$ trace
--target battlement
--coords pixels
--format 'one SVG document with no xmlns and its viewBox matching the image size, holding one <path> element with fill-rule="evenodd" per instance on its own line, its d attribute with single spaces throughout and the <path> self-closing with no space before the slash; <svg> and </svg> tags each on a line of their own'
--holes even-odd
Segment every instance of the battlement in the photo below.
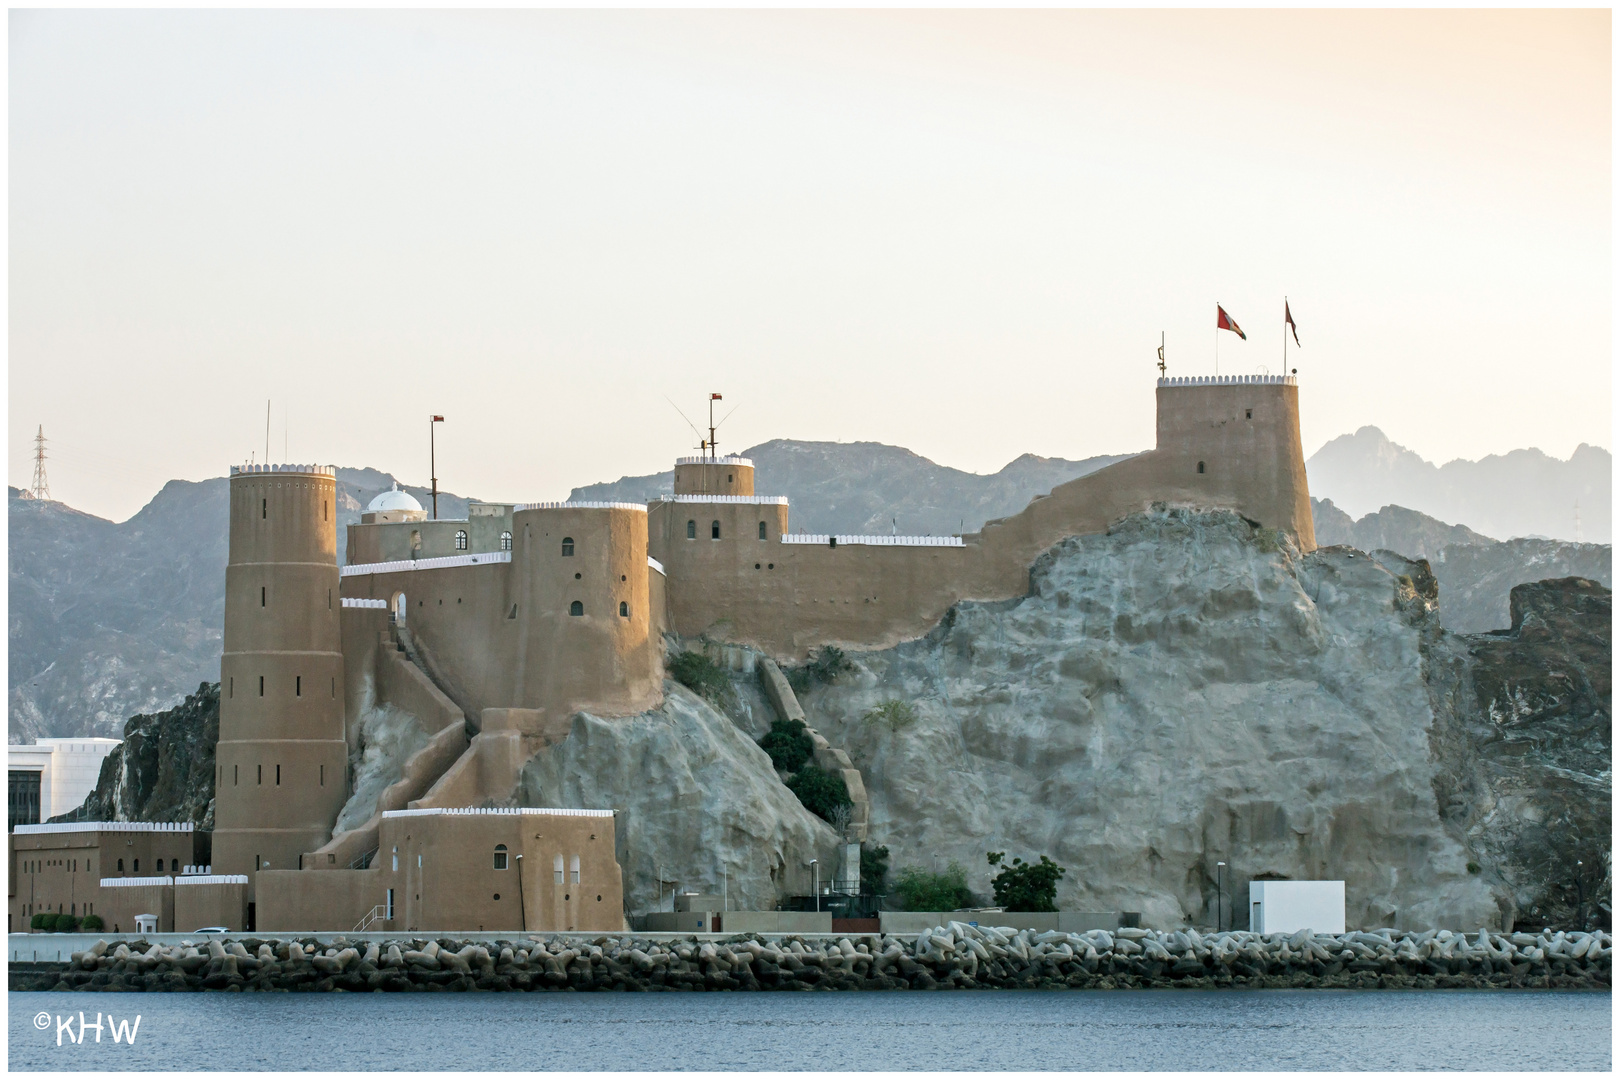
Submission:
<svg viewBox="0 0 1620 1080">
<path fill-rule="evenodd" d="M 965 547 L 965 541 L 959 536 L 858 535 L 818 534 L 801 533 L 797 534 L 784 534 L 781 538 L 782 544 L 805 544 L 825 546 L 880 546 L 903 547 Z"/>
<path fill-rule="evenodd" d="M 299 474 L 335 477 L 335 470 L 334 466 L 286 464 L 276 464 L 272 465 L 231 465 L 230 476 L 257 474 Z"/>
<path fill-rule="evenodd" d="M 726 465 L 753 468 L 754 464 L 751 459 L 739 456 L 729 456 L 713 458 L 698 456 L 691 457 L 680 457 L 675 460 L 675 465 Z"/>
<path fill-rule="evenodd" d="M 14 826 L 13 832 L 18 835 L 95 832 L 193 832 L 193 824 L 188 822 L 137 822 L 92 821 L 84 822 L 52 823 Z"/>
<path fill-rule="evenodd" d="M 434 557 L 415 560 L 399 560 L 375 563 L 350 565 L 340 568 L 340 578 L 367 574 L 386 573 L 511 562 L 511 552 L 492 552 L 471 555 Z"/>
<path fill-rule="evenodd" d="M 638 503 L 601 501 L 554 501 L 515 504 L 514 512 L 536 510 L 563 509 L 615 509 L 646 512 L 646 506 Z"/>
<path fill-rule="evenodd" d="M 444 807 L 440 808 L 425 808 L 385 811 L 382 816 L 384 820 L 389 820 L 414 817 L 445 816 L 497 816 L 540 815 L 560 817 L 613 818 L 614 810 L 521 807 Z"/>
<path fill-rule="evenodd" d="M 388 606 L 387 601 L 380 599 L 374 599 L 345 597 L 340 600 L 343 608 L 375 609 L 386 610 Z"/>
<path fill-rule="evenodd" d="M 1298 386 L 1297 377 L 1290 375 L 1249 375 L 1247 376 L 1197 376 L 1165 377 L 1157 379 L 1157 386 L 1161 388 L 1176 387 L 1192 387 L 1238 385 L 1277 385 Z"/>
<path fill-rule="evenodd" d="M 659 495 L 659 502 L 701 504 L 789 505 L 789 499 L 785 496 L 721 495 L 689 494 Z"/>
</svg>

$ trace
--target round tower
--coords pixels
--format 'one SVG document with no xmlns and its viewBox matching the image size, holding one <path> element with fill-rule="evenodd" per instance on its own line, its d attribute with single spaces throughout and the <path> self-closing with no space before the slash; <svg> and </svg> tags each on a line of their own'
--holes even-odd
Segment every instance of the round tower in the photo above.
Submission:
<svg viewBox="0 0 1620 1080">
<path fill-rule="evenodd" d="M 299 869 L 301 855 L 324 845 L 347 794 L 345 725 L 336 539 L 335 477 L 331 466 L 274 465 L 231 468 L 229 551 L 227 568 L 213 858 L 218 873 L 249 875 L 250 899 L 259 869 Z"/>
<path fill-rule="evenodd" d="M 673 494 L 680 495 L 733 496 L 752 496 L 754 492 L 754 465 L 750 459 L 736 456 L 722 457 L 683 457 L 675 461 Z"/>
</svg>

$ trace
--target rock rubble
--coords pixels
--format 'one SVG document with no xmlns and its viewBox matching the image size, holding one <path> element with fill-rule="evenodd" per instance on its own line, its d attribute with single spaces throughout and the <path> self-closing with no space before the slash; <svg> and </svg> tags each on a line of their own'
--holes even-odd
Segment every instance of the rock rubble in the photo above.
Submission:
<svg viewBox="0 0 1620 1080">
<path fill-rule="evenodd" d="M 11 966 L 11 990 L 296 992 L 828 990 L 1294 987 L 1343 988 L 1610 988 L 1613 938 L 1605 932 L 1478 933 L 1377 931 L 1340 934 L 1171 931 L 1131 929 L 1039 933 L 953 922 L 912 935 L 785 936 L 740 935 L 722 939 L 635 935 L 535 935 L 496 940 L 400 939 L 269 940 L 257 938 L 167 946 L 139 941 L 99 942 L 64 965 Z"/>
</svg>

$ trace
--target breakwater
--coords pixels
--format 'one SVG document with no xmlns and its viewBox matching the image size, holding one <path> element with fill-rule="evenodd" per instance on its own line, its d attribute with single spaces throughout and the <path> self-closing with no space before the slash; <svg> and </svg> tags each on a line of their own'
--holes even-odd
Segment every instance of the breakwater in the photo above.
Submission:
<svg viewBox="0 0 1620 1080">
<path fill-rule="evenodd" d="M 252 937 L 167 945 L 137 940 L 99 941 L 64 964 L 11 964 L 11 990 L 104 991 L 290 991 L 315 992 L 789 990 L 1229 987 L 1328 988 L 1610 988 L 1612 939 L 1607 933 L 1462 934 L 1449 931 L 1271 935 L 1132 929 L 1037 933 L 954 922 L 913 935 L 785 936 L 780 938 L 617 934 L 538 934 L 491 940 L 378 938 L 334 939 Z"/>
</svg>

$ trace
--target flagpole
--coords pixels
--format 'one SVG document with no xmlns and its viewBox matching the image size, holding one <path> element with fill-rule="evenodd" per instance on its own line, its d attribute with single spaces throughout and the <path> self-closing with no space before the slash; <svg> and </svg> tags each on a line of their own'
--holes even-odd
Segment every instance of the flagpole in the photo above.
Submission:
<svg viewBox="0 0 1620 1080">
<path fill-rule="evenodd" d="M 1217 322 L 1215 332 L 1215 374 L 1218 378 L 1219 370 L 1219 340 L 1220 318 L 1221 306 L 1217 302 Z"/>
<path fill-rule="evenodd" d="M 1287 321 L 1288 309 L 1288 301 L 1285 294 L 1285 318 L 1283 338 L 1284 346 L 1284 357 L 1283 374 L 1286 375 L 1288 370 L 1287 355 L 1288 325 Z"/>
</svg>

